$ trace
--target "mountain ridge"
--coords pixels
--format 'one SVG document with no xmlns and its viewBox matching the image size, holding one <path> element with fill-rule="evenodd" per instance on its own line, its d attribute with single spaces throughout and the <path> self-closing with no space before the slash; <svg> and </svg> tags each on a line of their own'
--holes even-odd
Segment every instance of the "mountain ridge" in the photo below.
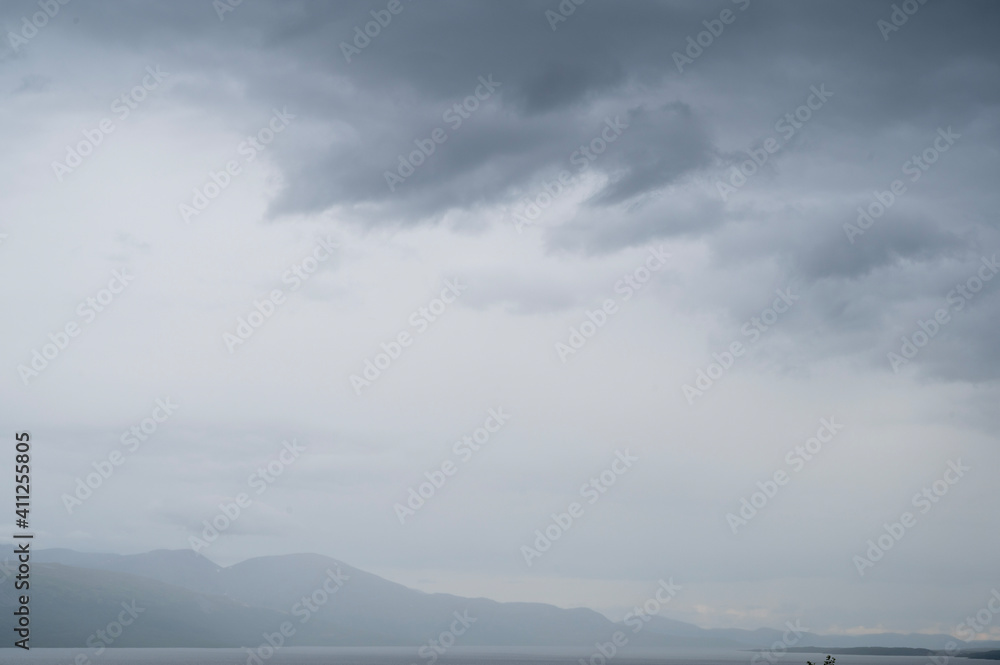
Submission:
<svg viewBox="0 0 1000 665">
<path fill-rule="evenodd" d="M 678 647 L 770 648 L 788 632 L 777 629 L 710 629 L 656 615 L 627 623 L 615 622 L 589 608 L 568 609 L 542 603 L 510 603 L 414 590 L 322 554 L 296 554 L 256 557 L 221 567 L 195 551 L 160 549 L 132 555 L 81 552 L 59 548 L 39 550 L 32 554 L 32 604 L 38 619 L 37 646 L 82 646 L 87 637 L 72 626 L 71 613 L 97 618 L 130 599 L 149 605 L 160 624 L 174 626 L 175 633 L 169 638 L 152 630 L 135 628 L 125 632 L 115 646 L 242 646 L 290 621 L 295 633 L 288 644 L 299 646 L 425 646 L 465 615 L 467 625 L 455 642 L 467 646 L 569 646 L 590 647 L 620 631 L 637 647 Z M 952 636 L 886 633 L 861 636 L 820 635 L 800 630 L 796 644 L 826 643 L 830 649 L 896 647 L 942 649 Z M 13 604 L 12 585 L 0 585 L 0 608 Z"/>
</svg>

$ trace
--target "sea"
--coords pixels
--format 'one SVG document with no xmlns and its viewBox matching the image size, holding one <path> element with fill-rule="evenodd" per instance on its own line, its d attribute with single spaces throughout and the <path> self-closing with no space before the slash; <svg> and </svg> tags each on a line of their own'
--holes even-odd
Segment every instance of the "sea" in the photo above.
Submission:
<svg viewBox="0 0 1000 665">
<path fill-rule="evenodd" d="M 232 648 L 209 649 L 199 648 L 111 648 L 96 656 L 94 649 L 42 648 L 28 650 L 0 648 L 0 664 L 5 665 L 806 665 L 807 660 L 820 665 L 826 656 L 822 653 L 787 653 L 776 656 L 772 662 L 762 659 L 756 652 L 727 649 L 679 648 L 649 650 L 633 649 L 606 658 L 595 650 L 554 648 L 513 648 L 455 647 L 434 660 L 419 657 L 415 648 L 355 647 L 282 647 L 272 652 Z M 928 656 L 883 656 L 835 655 L 837 665 L 935 665 Z M 992 662 L 957 658 L 950 665 L 973 665 Z M 944 655 L 937 660 L 952 660 Z"/>
</svg>

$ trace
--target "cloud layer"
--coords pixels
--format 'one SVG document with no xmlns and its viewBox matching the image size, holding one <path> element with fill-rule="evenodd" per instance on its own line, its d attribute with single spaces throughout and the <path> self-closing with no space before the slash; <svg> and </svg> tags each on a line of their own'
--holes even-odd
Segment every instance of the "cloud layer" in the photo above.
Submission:
<svg viewBox="0 0 1000 665">
<path fill-rule="evenodd" d="M 687 585 L 673 616 L 706 625 L 772 626 L 801 615 L 813 630 L 949 630 L 990 595 L 996 547 L 996 380 L 1000 378 L 997 189 L 999 8 L 988 2 L 936 3 L 576 2 L 118 2 L 70 2 L 42 20 L 36 2 L 6 2 L 0 10 L 0 130 L 7 159 L 0 161 L 0 266 L 7 289 L 1 390 L 7 430 L 29 428 L 39 441 L 38 508 L 48 545 L 117 552 L 180 546 L 290 438 L 306 442 L 307 452 L 207 554 L 222 561 L 281 551 L 318 551 L 428 590 L 592 606 L 612 614 L 647 595 L 647 583 L 669 575 Z M 518 550 L 626 447 L 641 459 L 550 552 L 528 568 Z M 412 520 L 401 526 L 393 510 L 492 409 L 503 406 L 512 419 Z M 845 422 L 844 430 L 737 534 L 726 520 L 831 415 Z M 83 506 L 68 512 L 63 498 L 167 395 L 179 409 Z M 908 509 L 919 526 L 863 576 L 853 559 Z M 912 500 L 959 457 L 974 469 L 926 514 Z M 116 270 L 134 273 L 134 282 L 103 305 L 101 293 Z M 44 348 L 71 323 L 80 330 L 50 358 Z M 339 245 L 328 259 L 315 252 L 324 237 Z M 667 266 L 651 269 L 650 249 L 670 256 Z M 448 302 L 447 279 L 468 285 Z M 783 311 L 776 290 L 796 297 Z"/>
</svg>

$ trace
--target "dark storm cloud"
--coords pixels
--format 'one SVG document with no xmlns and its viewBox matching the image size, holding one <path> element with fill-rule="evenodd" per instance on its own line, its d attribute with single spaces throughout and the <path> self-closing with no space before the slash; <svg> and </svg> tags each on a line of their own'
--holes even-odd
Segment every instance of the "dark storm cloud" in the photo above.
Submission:
<svg viewBox="0 0 1000 665">
<path fill-rule="evenodd" d="M 968 247 L 954 232 L 920 216 L 915 216 L 886 222 L 865 236 L 865 242 L 853 245 L 845 241 L 845 235 L 841 229 L 833 225 L 804 239 L 808 244 L 797 249 L 790 258 L 794 263 L 796 271 L 810 281 L 826 278 L 861 278 L 878 269 L 893 266 L 905 261 L 921 263 L 933 261 L 941 257 L 954 256 Z"/>
<path fill-rule="evenodd" d="M 220 106 L 256 100 L 263 104 L 287 104 L 327 130 L 313 146 L 276 149 L 290 184 L 274 204 L 274 214 L 366 203 L 405 223 L 402 206 L 415 212 L 413 221 L 433 217 L 447 209 L 501 200 L 531 186 L 538 174 L 559 166 L 574 143 L 590 140 L 595 115 L 625 111 L 664 93 L 684 122 L 668 123 L 662 132 L 635 130 L 631 146 L 594 165 L 611 180 L 594 202 L 610 204 L 659 190 L 693 169 L 707 166 L 713 128 L 702 104 L 678 98 L 681 81 L 706 81 L 736 110 L 751 97 L 773 97 L 793 109 L 806 85 L 827 80 L 839 93 L 840 110 L 827 121 L 848 131 L 919 121 L 959 123 L 997 99 L 997 87 L 968 85 L 995 70 L 993 38 L 981 16 L 997 11 L 969 3 L 953 9 L 929 4 L 886 44 L 874 23 L 888 12 L 870 3 L 779 6 L 753 2 L 742 12 L 735 3 L 594 3 L 582 6 L 553 32 L 544 14 L 550 2 L 487 3 L 406 1 L 392 21 L 346 62 L 343 49 L 382 4 L 309 2 L 242 4 L 219 20 L 209 2 L 162 4 L 94 2 L 64 9 L 75 21 L 70 29 L 128 49 L 165 49 L 180 41 L 190 69 L 204 69 L 213 80 L 232 79 L 245 91 L 246 99 L 217 98 Z M 390 192 L 383 174 L 441 122 L 444 110 L 472 93 L 478 78 L 492 74 L 503 84 L 487 111 L 479 111 L 402 186 Z M 736 11 L 736 20 L 680 75 L 671 56 L 725 7 Z"/>
<path fill-rule="evenodd" d="M 974 250 L 976 243 L 958 228 L 949 228 L 921 213 L 900 214 L 875 226 L 852 244 L 843 230 L 845 211 L 835 208 L 819 209 L 770 211 L 765 217 L 744 212 L 729 216 L 737 220 L 726 234 L 720 234 L 713 239 L 713 246 L 721 262 L 734 263 L 774 258 L 784 272 L 806 283 L 828 280 L 862 280 L 877 271 L 897 267 L 904 262 L 931 263 L 946 258 L 958 258 Z"/>
<path fill-rule="evenodd" d="M 620 203 L 647 192 L 656 191 L 689 172 L 708 165 L 712 156 L 711 144 L 704 127 L 687 104 L 674 103 L 658 109 L 639 108 L 628 114 L 629 127 L 602 164 L 609 174 L 610 184 L 594 199 L 596 204 Z"/>
<path fill-rule="evenodd" d="M 959 256 L 971 266 L 996 240 L 995 197 L 984 179 L 989 153 L 970 163 L 968 150 L 997 144 L 1000 61 L 995 33 L 1000 7 L 990 2 L 927 2 L 886 38 L 876 22 L 890 19 L 892 3 L 652 2 L 587 2 L 553 28 L 545 14 L 556 2 L 404 2 L 373 38 L 354 40 L 385 2 L 244 2 L 220 20 L 210 1 L 171 3 L 105 2 L 70 3 L 46 30 L 69 38 L 63 43 L 37 36 L 16 58 L 30 62 L 34 51 L 54 48 L 73 58 L 88 49 L 122 51 L 144 61 L 160 53 L 176 72 L 175 95 L 206 112 L 251 123 L 257 110 L 288 106 L 297 116 L 301 134 L 274 146 L 271 155 L 284 174 L 285 187 L 271 203 L 270 217 L 332 209 L 337 216 L 370 226 L 431 224 L 453 209 L 474 211 L 493 205 L 514 208 L 572 166 L 573 154 L 599 136 L 608 118 L 625 118 L 629 128 L 586 166 L 595 189 L 568 221 L 543 231 L 550 249 L 596 255 L 670 238 L 702 240 L 737 279 L 742 265 L 772 264 L 776 283 L 796 279 L 820 298 L 828 281 L 850 291 L 877 280 L 897 288 L 876 288 L 881 305 L 866 310 L 873 336 L 888 339 L 882 311 L 926 294 L 929 285 L 908 283 L 913 264 L 931 273 Z M 874 189 L 885 188 L 909 153 L 920 151 L 938 128 L 954 126 L 963 136 L 964 161 L 950 153 L 881 224 L 852 245 L 841 229 Z M 774 133 L 775 121 L 798 108 L 815 85 L 826 85 L 835 93 L 731 201 L 722 202 L 712 191 L 748 149 Z M 988 346 L 993 300 L 983 298 L 979 313 L 948 332 L 969 338 L 976 348 Z M 736 17 L 696 55 L 687 45 L 725 10 Z M 399 166 L 439 128 L 448 137 L 405 176 Z M 17 1 L 1 9 L 5 28 L 13 29 L 36 5 Z M 1000 364 L 959 362 L 952 373 L 996 378 Z M 832 338 L 844 324 L 834 309 L 817 307 L 816 315 Z M 789 206 L 785 212 L 743 200 L 772 192 Z M 17 92 L 39 91 L 49 83 L 40 73 L 26 76 Z M 449 110 L 471 98 L 476 107 L 456 126 Z M 474 99 L 484 78 L 498 83 L 485 98 Z M 694 58 L 679 72 L 673 55 L 679 51 Z M 946 211 L 940 204 L 949 191 L 962 194 Z"/>
<path fill-rule="evenodd" d="M 670 199 L 654 199 L 629 205 L 623 205 L 589 208 L 580 213 L 574 223 L 557 226 L 548 231 L 548 244 L 551 249 L 581 251 L 590 254 L 602 254 L 660 239 L 664 240 L 678 237 L 695 238 L 711 233 L 727 220 L 723 204 L 717 199 L 700 196 L 691 201 L 678 201 Z M 616 220 L 615 224 L 608 223 L 610 219 Z"/>
<path fill-rule="evenodd" d="M 610 91 L 624 80 L 625 74 L 620 64 L 613 60 L 607 60 L 590 66 L 571 61 L 546 63 L 537 74 L 527 74 L 524 81 L 511 95 L 513 101 L 520 101 L 527 116 L 563 108 L 580 101 L 588 94 L 597 94 Z"/>
</svg>

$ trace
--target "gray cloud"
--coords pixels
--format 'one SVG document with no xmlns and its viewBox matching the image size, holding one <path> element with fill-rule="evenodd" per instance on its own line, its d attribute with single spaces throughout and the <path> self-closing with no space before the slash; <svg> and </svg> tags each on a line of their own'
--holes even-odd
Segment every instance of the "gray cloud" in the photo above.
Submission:
<svg viewBox="0 0 1000 665">
<path fill-rule="evenodd" d="M 997 544 L 995 490 L 985 470 L 996 464 L 999 280 L 989 283 L 897 374 L 887 358 L 1000 248 L 996 163 L 1000 141 L 996 3 L 927 2 L 886 40 L 876 23 L 892 13 L 892 3 L 586 2 L 553 31 L 545 14 L 556 2 L 411 1 L 347 60 L 343 51 L 386 2 L 244 2 L 220 19 L 211 2 L 70 2 L 18 50 L 0 44 L 2 127 L 0 274 L 8 285 L 0 398 L 49 441 L 45 503 L 52 545 L 129 550 L 185 546 L 186 532 L 284 438 L 300 433 L 317 452 L 215 551 L 220 560 L 292 549 L 320 551 L 405 580 L 440 579 L 433 592 L 523 594 L 515 598 L 622 607 L 644 582 L 671 573 L 696 585 L 677 613 L 708 625 L 778 625 L 805 609 L 823 629 L 882 625 L 905 630 L 940 630 L 978 600 L 962 595 L 987 582 Z M 56 497 L 162 394 L 183 396 L 179 419 L 77 518 L 68 517 Z M 516 547 L 553 511 L 562 510 L 617 445 L 632 445 L 645 462 L 534 570 L 520 568 Z M 957 488 L 869 578 L 857 577 L 850 560 L 955 455 L 974 459 L 982 474 Z M 390 509 L 492 405 L 510 406 L 513 421 L 404 532 Z M 724 517 L 832 412 L 851 428 L 736 537 Z M 122 265 L 135 272 L 137 281 L 26 385 L 17 372 Z M 298 290 L 281 278 L 327 232 L 342 240 L 341 249 Z M 694 406 L 681 391 L 736 340 L 747 350 Z M 233 354 L 222 340 L 277 287 L 287 298 Z M 403 332 L 414 339 L 360 396 L 348 380 Z M 457 274 L 470 289 L 419 334 L 410 320 Z M 124 119 L 109 109 L 155 64 L 171 75 Z M 177 212 L 234 158 L 242 169 L 189 224 Z M 907 188 L 853 244 L 843 229 L 898 179 Z M 107 116 L 116 125 L 62 182 L 51 170 Z M 274 108 L 295 118 L 251 163 L 238 152 L 240 143 L 265 128 Z M 787 287 L 801 298 L 754 342 L 743 330 Z M 736 17 L 679 72 L 674 58 L 725 9 Z M 813 86 L 826 86 L 834 95 L 786 136 L 777 124 L 805 104 Z M 907 168 L 949 126 L 962 137 L 915 178 Z M 620 286 L 643 270 L 651 244 L 671 252 L 671 265 L 638 288 Z M 774 136 L 781 144 L 726 197 L 719 188 Z M 30 0 L 0 6 L 4 36 L 38 9 Z M 604 321 L 566 363 L 554 348 L 594 319 Z M 404 177 L 399 164 L 430 141 L 435 149 Z M 532 202 L 540 214 L 521 228 L 514 223 Z M 815 583 L 815 597 L 802 598 L 803 578 Z"/>
</svg>

